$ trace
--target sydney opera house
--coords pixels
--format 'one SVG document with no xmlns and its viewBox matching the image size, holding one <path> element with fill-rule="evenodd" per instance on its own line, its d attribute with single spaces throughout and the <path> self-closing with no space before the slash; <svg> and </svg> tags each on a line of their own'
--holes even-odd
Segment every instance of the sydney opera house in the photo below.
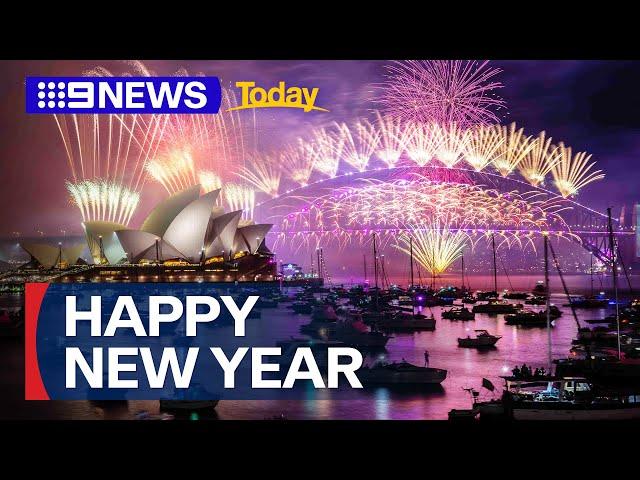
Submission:
<svg viewBox="0 0 640 480">
<path fill-rule="evenodd" d="M 219 189 L 200 196 L 201 185 L 196 185 L 171 196 L 156 206 L 136 231 L 118 223 L 98 221 L 84 222 L 85 236 L 93 263 L 89 265 L 79 257 L 86 245 L 78 245 L 67 247 L 48 245 L 40 243 L 21 243 L 21 247 L 31 255 L 33 263 L 46 269 L 56 268 L 69 270 L 58 276 L 59 281 L 256 281 L 275 280 L 276 266 L 273 254 L 265 245 L 265 236 L 273 225 L 267 224 L 256 224 L 251 220 L 242 219 L 242 211 L 226 212 L 218 205 Z"/>
</svg>

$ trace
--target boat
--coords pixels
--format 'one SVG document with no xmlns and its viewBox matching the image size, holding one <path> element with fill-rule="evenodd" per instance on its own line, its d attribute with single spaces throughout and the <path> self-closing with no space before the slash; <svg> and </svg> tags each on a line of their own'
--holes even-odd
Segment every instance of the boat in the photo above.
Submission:
<svg viewBox="0 0 640 480">
<path fill-rule="evenodd" d="M 375 323 L 376 328 L 380 330 L 410 331 L 421 330 L 434 330 L 436 326 L 436 321 L 432 314 L 430 317 L 420 314 L 411 314 L 400 312 L 392 317 L 385 318 Z"/>
<path fill-rule="evenodd" d="M 505 291 L 505 293 L 503 293 L 503 298 L 505 299 L 520 300 L 524 300 L 528 299 L 529 295 L 528 293 L 524 292 L 511 292 Z"/>
<path fill-rule="evenodd" d="M 461 301 L 464 304 L 473 304 L 477 303 L 478 300 L 475 298 L 471 296 L 466 296 L 468 297 L 463 297 Z"/>
<path fill-rule="evenodd" d="M 529 310 L 525 310 L 514 314 L 506 315 L 505 318 L 505 324 L 510 325 L 534 326 L 547 327 L 547 320 L 545 312 L 534 312 Z"/>
<path fill-rule="evenodd" d="M 475 409 L 453 409 L 448 412 L 448 420 L 458 422 L 475 421 L 477 416 L 479 412 Z"/>
<path fill-rule="evenodd" d="M 462 307 L 456 308 L 455 307 L 448 310 L 442 311 L 441 316 L 442 318 L 450 320 L 464 320 L 462 321 L 470 320 L 474 320 L 475 314 L 466 307 Z"/>
<path fill-rule="evenodd" d="M 282 366 L 290 366 L 295 356 L 297 349 L 303 347 L 309 348 L 311 351 L 318 367 L 325 369 L 328 367 L 329 359 L 329 348 L 346 347 L 345 343 L 339 341 L 311 340 L 291 340 L 285 344 L 285 348 L 283 348 L 281 358 L 278 363 Z M 287 368 L 279 370 L 282 372 L 286 372 Z"/>
<path fill-rule="evenodd" d="M 357 348 L 384 348 L 391 337 L 379 331 L 370 331 L 360 318 L 355 320 L 337 323 L 335 328 L 331 331 L 327 339 L 329 339 L 343 342 L 347 345 Z"/>
<path fill-rule="evenodd" d="M 506 414 L 515 420 L 621 420 L 640 419 L 640 395 L 624 393 L 620 393 L 595 386 L 584 377 L 551 377 L 543 379 L 524 379 L 512 377 L 502 377 L 505 381 L 505 392 L 502 400 Z"/>
<path fill-rule="evenodd" d="M 443 369 L 416 366 L 403 360 L 400 362 L 386 363 L 382 362 L 370 367 L 361 367 L 357 372 L 357 376 L 364 385 L 432 385 L 439 384 L 447 378 L 447 370 Z"/>
<path fill-rule="evenodd" d="M 565 306 L 583 309 L 598 309 L 607 308 L 610 299 L 588 296 L 590 297 L 580 296 L 571 296 L 570 299 L 570 303 L 563 305 Z"/>
<path fill-rule="evenodd" d="M 486 330 L 482 329 L 479 329 L 474 331 L 477 333 L 475 338 L 468 337 L 466 338 L 458 338 L 458 347 L 476 348 L 480 348 L 493 347 L 502 336 L 492 335 Z"/>
<path fill-rule="evenodd" d="M 534 295 L 542 296 L 546 295 L 546 290 L 545 283 L 542 281 L 537 281 L 535 287 L 531 290 Z"/>
<path fill-rule="evenodd" d="M 513 304 L 503 301 L 494 300 L 484 304 L 473 305 L 472 313 L 484 313 L 492 315 L 501 314 L 516 314 L 523 306 L 519 304 Z"/>
<path fill-rule="evenodd" d="M 477 300 L 481 300 L 482 301 L 498 299 L 499 295 L 497 291 L 478 291 L 477 293 L 476 291 L 476 296 Z"/>
<path fill-rule="evenodd" d="M 350 328 L 338 328 L 331 336 L 332 340 L 340 341 L 349 346 L 357 348 L 384 348 L 391 337 L 381 332 L 373 331 L 375 332 L 363 332 Z"/>
<path fill-rule="evenodd" d="M 536 296 L 531 297 L 524 301 L 525 304 L 530 305 L 534 305 L 538 306 L 547 304 L 546 303 L 546 298 L 543 296 L 534 295 Z"/>
</svg>

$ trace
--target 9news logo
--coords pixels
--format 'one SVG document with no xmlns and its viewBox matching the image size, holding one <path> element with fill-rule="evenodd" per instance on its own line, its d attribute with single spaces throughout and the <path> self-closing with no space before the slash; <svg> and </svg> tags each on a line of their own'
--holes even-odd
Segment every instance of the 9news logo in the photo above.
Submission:
<svg viewBox="0 0 640 480">
<path fill-rule="evenodd" d="M 26 112 L 32 114 L 93 114 L 100 113 L 113 114 L 138 113 L 157 114 L 172 113 L 187 114 L 191 113 L 204 114 L 218 114 L 221 102 L 221 86 L 218 77 L 26 77 Z"/>
</svg>

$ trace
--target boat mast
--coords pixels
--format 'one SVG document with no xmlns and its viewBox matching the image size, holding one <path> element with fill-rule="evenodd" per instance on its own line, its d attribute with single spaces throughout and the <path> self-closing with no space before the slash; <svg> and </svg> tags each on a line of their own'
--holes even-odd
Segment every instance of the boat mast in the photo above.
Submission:
<svg viewBox="0 0 640 480">
<path fill-rule="evenodd" d="M 366 254 L 363 254 L 363 261 L 364 277 L 364 281 L 366 285 L 367 279 L 367 267 L 366 258 Z"/>
<path fill-rule="evenodd" d="M 498 293 L 497 282 L 497 268 L 496 259 L 495 238 L 495 234 L 492 233 L 492 242 L 493 258 L 493 262 L 494 284 L 494 292 Z"/>
<path fill-rule="evenodd" d="M 461 255 L 461 267 L 462 271 L 461 275 L 462 285 L 462 289 L 463 291 L 465 287 L 464 282 L 464 276 L 465 272 L 464 267 L 464 255 Z"/>
<path fill-rule="evenodd" d="M 616 310 L 617 341 L 618 357 L 619 361 L 621 358 L 620 329 L 619 309 L 618 300 L 617 272 L 616 265 L 616 252 L 614 242 L 611 211 L 611 207 L 607 207 L 608 222 L 609 244 L 611 255 L 611 264 Z"/>
<path fill-rule="evenodd" d="M 378 305 L 378 268 L 377 257 L 376 240 L 376 236 L 375 232 L 371 235 L 373 235 L 373 245 L 374 267 L 374 279 L 376 292 L 375 293 L 375 297 L 376 309 L 377 311 Z"/>
<path fill-rule="evenodd" d="M 593 252 L 590 252 L 590 274 L 591 294 L 591 298 L 595 297 L 594 296 L 594 288 L 593 269 Z"/>
<path fill-rule="evenodd" d="M 410 288 L 413 288 L 414 284 L 414 268 L 413 251 L 412 236 L 409 236 L 410 250 L 410 273 L 411 277 Z"/>
<path fill-rule="evenodd" d="M 548 255 L 548 234 L 544 234 L 544 257 L 545 279 L 546 301 L 546 321 L 547 325 L 548 357 L 548 369 L 549 375 L 551 375 L 552 369 L 552 358 L 551 335 L 550 301 L 550 289 Z"/>
</svg>

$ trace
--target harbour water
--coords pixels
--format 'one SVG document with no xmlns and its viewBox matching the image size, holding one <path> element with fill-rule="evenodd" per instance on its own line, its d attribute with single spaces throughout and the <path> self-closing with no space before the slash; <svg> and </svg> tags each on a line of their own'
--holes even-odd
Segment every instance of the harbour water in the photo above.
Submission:
<svg viewBox="0 0 640 480">
<path fill-rule="evenodd" d="M 445 419 L 452 408 L 470 408 L 471 400 L 464 388 L 472 387 L 481 391 L 481 398 L 499 396 L 502 390 L 500 375 L 508 374 L 514 366 L 524 363 L 534 367 L 547 367 L 547 333 L 545 328 L 529 328 L 506 325 L 502 314 L 493 317 L 477 313 L 474 321 L 451 321 L 440 318 L 442 308 L 436 307 L 433 312 L 437 320 L 437 328 L 432 331 L 393 335 L 383 355 L 390 361 L 403 359 L 418 365 L 424 365 L 424 351 L 429 350 L 430 366 L 448 370 L 448 376 L 441 386 L 427 390 L 399 391 L 386 388 L 367 389 L 355 400 L 332 400 L 329 392 L 323 393 L 321 401 L 316 398 L 304 401 L 220 401 L 213 418 L 226 419 L 260 419 L 284 416 L 288 419 L 394 419 L 402 420 Z M 133 419 L 140 412 L 158 413 L 159 403 L 154 401 L 139 401 L 115 404 L 100 405 L 89 402 L 24 402 L 23 397 L 23 339 L 1 339 L 3 364 L 0 370 L 0 384 L 4 385 L 0 418 L 9 419 L 47 418 L 56 419 Z M 295 315 L 282 304 L 276 309 L 263 309 L 261 318 L 248 321 L 247 329 L 259 329 L 275 341 L 299 335 L 299 326 L 309 322 L 309 315 Z M 555 277 L 552 281 L 552 301 L 564 312 L 552 330 L 552 350 L 554 358 L 566 358 L 577 328 L 569 308 L 561 306 L 566 302 L 559 280 Z M 474 336 L 473 329 L 485 329 L 502 337 L 494 349 L 482 351 L 457 347 L 457 337 Z M 512 276 L 508 285 L 503 277 L 498 287 L 530 291 L 541 275 L 527 276 Z M 588 293 L 590 286 L 589 276 L 573 275 L 566 278 L 572 293 Z M 469 278 L 474 289 L 491 289 L 492 276 Z M 606 310 L 578 310 L 579 320 L 601 318 L 606 315 Z M 496 387 L 494 394 L 480 387 L 483 378 L 489 379 Z M 1 308 L 8 306 L 6 297 L 0 301 L 5 302 Z M 445 283 L 447 279 L 438 279 L 438 284 Z"/>
</svg>

